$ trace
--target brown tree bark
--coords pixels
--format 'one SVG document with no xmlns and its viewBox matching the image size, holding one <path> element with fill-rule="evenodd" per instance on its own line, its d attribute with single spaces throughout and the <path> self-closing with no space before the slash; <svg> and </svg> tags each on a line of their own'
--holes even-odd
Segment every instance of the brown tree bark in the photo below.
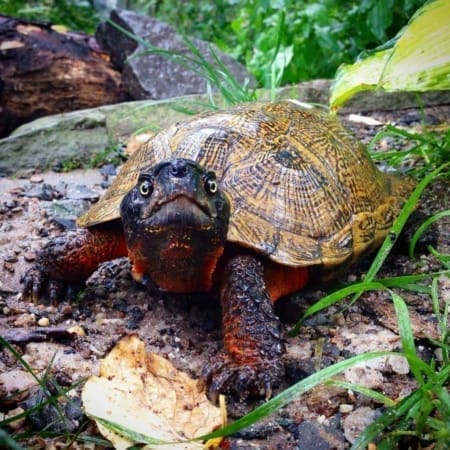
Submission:
<svg viewBox="0 0 450 450">
<path fill-rule="evenodd" d="M 119 102 L 125 99 L 121 86 L 121 74 L 114 70 L 107 54 L 101 50 L 93 37 L 81 33 L 65 32 L 58 32 L 49 24 L 26 21 L 0 15 L 0 137 L 7 136 L 15 127 L 38 117 Z"/>
</svg>

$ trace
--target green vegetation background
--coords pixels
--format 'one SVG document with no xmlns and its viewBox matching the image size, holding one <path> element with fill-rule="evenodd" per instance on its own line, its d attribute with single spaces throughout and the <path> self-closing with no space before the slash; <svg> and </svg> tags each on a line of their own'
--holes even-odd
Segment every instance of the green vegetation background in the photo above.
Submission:
<svg viewBox="0 0 450 450">
<path fill-rule="evenodd" d="M 350 63 L 365 49 L 375 48 L 395 36 L 417 9 L 424 4 L 426 0 L 363 0 L 359 1 L 325 0 L 304 1 L 286 0 L 204 0 L 200 2 L 164 0 L 123 0 L 121 6 L 166 21 L 188 37 L 197 37 L 214 43 L 222 50 L 231 54 L 248 68 L 263 87 L 270 87 L 272 62 L 276 56 L 278 65 L 285 67 L 280 85 L 316 78 L 332 78 L 338 66 L 345 62 Z M 65 25 L 71 29 L 92 33 L 100 19 L 92 5 L 93 1 L 81 0 L 76 1 L 64 0 L 0 0 L 0 12 L 11 16 L 50 21 L 55 24 Z"/>
</svg>

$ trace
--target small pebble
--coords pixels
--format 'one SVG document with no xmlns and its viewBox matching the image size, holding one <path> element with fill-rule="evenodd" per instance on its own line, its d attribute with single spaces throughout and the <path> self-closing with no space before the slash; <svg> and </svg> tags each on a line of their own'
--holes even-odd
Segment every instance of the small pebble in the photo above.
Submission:
<svg viewBox="0 0 450 450">
<path fill-rule="evenodd" d="M 34 252 L 29 251 L 25 253 L 24 253 L 23 257 L 27 262 L 31 262 L 35 260 L 36 258 L 36 256 Z"/>
<path fill-rule="evenodd" d="M 409 373 L 410 369 L 408 362 L 404 356 L 390 356 L 387 358 L 387 362 L 392 370 L 392 371 L 396 373 L 405 375 Z"/>
<path fill-rule="evenodd" d="M 5 261 L 3 264 L 3 268 L 9 272 L 14 273 L 15 269 L 13 265 L 10 263 Z"/>
<path fill-rule="evenodd" d="M 30 182 L 33 183 L 42 183 L 43 181 L 43 177 L 39 175 L 35 174 L 30 177 Z"/>
<path fill-rule="evenodd" d="M 12 370 L 0 374 L 0 395 L 2 406 L 15 407 L 28 396 L 30 388 L 36 384 L 36 381 L 30 373 L 23 370 L 16 369 L 18 370 Z"/>
<path fill-rule="evenodd" d="M 356 438 L 360 435 L 363 430 L 375 420 L 379 413 L 375 410 L 368 407 L 360 407 L 352 412 L 344 419 L 343 424 L 345 438 L 351 443 L 355 442 Z"/>
<path fill-rule="evenodd" d="M 64 305 L 61 309 L 61 314 L 66 315 L 71 315 L 73 312 L 73 307 L 70 305 Z"/>
<path fill-rule="evenodd" d="M 5 257 L 5 261 L 7 261 L 9 263 L 14 263 L 18 261 L 18 259 L 16 255 L 14 254 L 12 255 L 8 255 Z"/>
<path fill-rule="evenodd" d="M 56 314 L 58 311 L 58 307 L 53 305 L 46 307 L 46 310 L 49 315 L 50 314 Z"/>
<path fill-rule="evenodd" d="M 339 406 L 339 410 L 340 412 L 345 414 L 351 412 L 354 408 L 354 406 L 350 404 L 342 404 Z"/>
<path fill-rule="evenodd" d="M 434 352 L 436 360 L 439 362 L 442 362 L 443 360 L 443 353 L 442 348 L 437 348 Z"/>
<path fill-rule="evenodd" d="M 9 423 L 8 422 L 8 427 L 14 430 L 18 430 L 19 429 L 24 425 L 26 418 L 26 416 L 22 416 L 22 417 L 16 420 Z M 14 409 L 10 411 L 9 411 L 5 418 L 8 419 L 21 414 L 25 412 L 25 411 L 22 407 L 18 407 Z"/>
<path fill-rule="evenodd" d="M 79 337 L 83 337 L 85 336 L 85 332 L 83 328 L 80 326 L 74 326 L 67 329 L 68 332 L 75 335 Z"/>
<path fill-rule="evenodd" d="M 15 327 L 19 327 L 32 326 L 36 324 L 36 318 L 35 314 L 22 314 L 14 321 L 14 325 Z"/>
<path fill-rule="evenodd" d="M 50 322 L 48 318 L 47 317 L 43 317 L 39 319 L 37 323 L 38 323 L 39 326 L 44 327 L 48 327 L 50 324 Z"/>
</svg>

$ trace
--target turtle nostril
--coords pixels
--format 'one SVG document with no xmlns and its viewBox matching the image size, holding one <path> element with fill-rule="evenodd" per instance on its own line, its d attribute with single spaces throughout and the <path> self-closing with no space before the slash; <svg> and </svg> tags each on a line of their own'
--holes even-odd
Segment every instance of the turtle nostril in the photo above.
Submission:
<svg viewBox="0 0 450 450">
<path fill-rule="evenodd" d="M 176 161 L 171 164 L 170 170 L 172 175 L 176 177 L 182 177 L 186 176 L 188 172 L 188 168 L 186 163 L 183 161 Z"/>
</svg>

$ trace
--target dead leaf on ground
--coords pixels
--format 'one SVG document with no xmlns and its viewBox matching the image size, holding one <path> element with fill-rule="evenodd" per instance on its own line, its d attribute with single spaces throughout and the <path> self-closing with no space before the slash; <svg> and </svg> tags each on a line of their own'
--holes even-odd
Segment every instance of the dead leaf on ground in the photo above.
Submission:
<svg viewBox="0 0 450 450">
<path fill-rule="evenodd" d="M 211 404 L 203 391 L 199 390 L 198 382 L 192 379 L 186 374 L 174 368 L 170 362 L 154 354 L 146 353 L 144 342 L 134 335 L 130 335 L 120 341 L 100 364 L 100 376 L 91 376 L 83 388 L 82 398 L 86 414 L 94 419 L 98 417 L 119 424 L 123 427 L 162 441 L 175 442 L 189 439 L 209 433 L 222 424 L 220 409 Z M 96 420 L 100 432 L 118 449 L 124 449 L 136 443 L 112 431 Z M 165 449 L 200 449 L 204 446 L 199 442 L 164 445 Z M 163 448 L 163 446 L 152 444 L 144 448 Z"/>
</svg>

